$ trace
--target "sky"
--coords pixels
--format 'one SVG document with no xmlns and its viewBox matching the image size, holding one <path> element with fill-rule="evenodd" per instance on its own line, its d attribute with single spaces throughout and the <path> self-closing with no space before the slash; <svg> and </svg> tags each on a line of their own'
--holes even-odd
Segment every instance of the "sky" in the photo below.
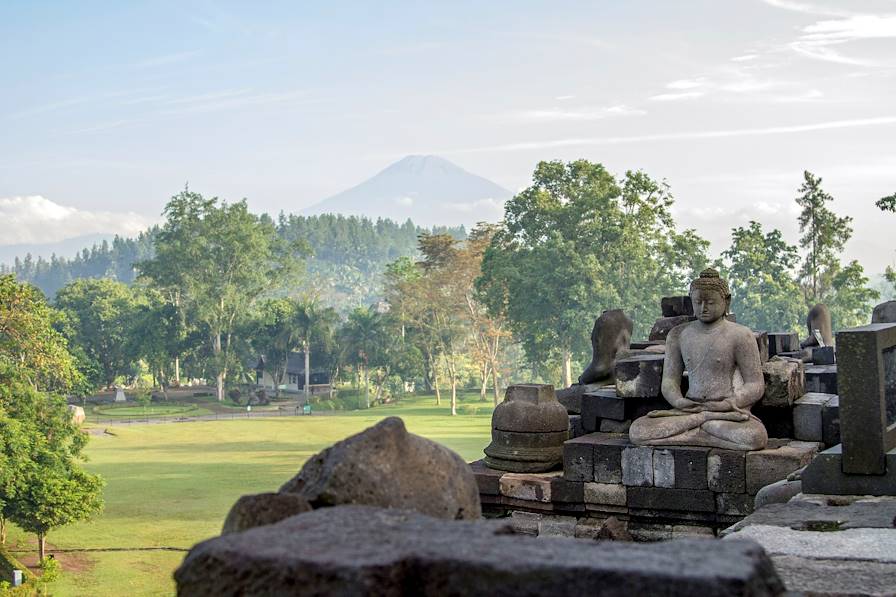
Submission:
<svg viewBox="0 0 896 597">
<path fill-rule="evenodd" d="M 407 154 L 438 154 L 511 190 L 524 189 L 538 160 L 583 158 L 600 162 L 617 174 L 638 168 L 671 184 L 677 221 L 711 240 L 714 255 L 728 247 L 731 229 L 754 220 L 782 230 L 790 243 L 798 242 L 796 197 L 804 169 L 821 176 L 837 213 L 852 215 L 855 235 L 846 252 L 875 274 L 896 260 L 896 214 L 880 213 L 873 201 L 896 190 L 896 0 L 583 1 L 407 2 L 52 2 L 3 0 L 0 9 L 0 244 L 35 243 L 100 232 L 130 234 L 158 220 L 166 200 L 184 187 L 233 201 L 245 197 L 255 211 L 294 212 L 366 179 Z"/>
</svg>

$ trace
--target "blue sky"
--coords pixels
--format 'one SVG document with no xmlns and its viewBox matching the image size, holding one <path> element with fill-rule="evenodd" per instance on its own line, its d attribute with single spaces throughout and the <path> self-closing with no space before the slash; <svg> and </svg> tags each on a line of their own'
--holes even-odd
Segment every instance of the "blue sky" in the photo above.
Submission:
<svg viewBox="0 0 896 597">
<path fill-rule="evenodd" d="M 165 201 L 188 181 L 194 190 L 231 199 L 246 197 L 257 211 L 296 211 L 363 180 L 406 154 L 435 153 L 513 190 L 526 185 L 537 160 L 586 158 L 603 163 L 615 172 L 638 167 L 671 183 L 680 223 L 697 228 L 720 252 L 727 244 L 731 227 L 756 219 L 782 229 L 791 242 L 796 242 L 794 199 L 804 168 L 822 176 L 838 210 L 855 216 L 856 236 L 847 249 L 874 273 L 894 261 L 894 215 L 880 215 L 872 201 L 896 190 L 896 1 L 819 2 L 796 0 L 645 2 L 329 2 L 325 3 L 123 2 L 3 2 L 0 10 L 0 243 L 39 242 L 98 231 L 130 232 L 156 219 Z"/>
</svg>

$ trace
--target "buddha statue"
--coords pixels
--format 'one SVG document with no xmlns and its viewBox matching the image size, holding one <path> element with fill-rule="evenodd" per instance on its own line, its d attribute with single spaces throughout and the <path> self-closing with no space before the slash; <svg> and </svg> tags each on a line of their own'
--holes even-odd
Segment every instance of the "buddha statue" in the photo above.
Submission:
<svg viewBox="0 0 896 597">
<path fill-rule="evenodd" d="M 630 439 L 636 445 L 673 445 L 714 447 L 733 450 L 757 450 L 767 445 L 767 433 L 761 421 L 750 413 L 750 407 L 764 396 L 764 381 L 757 345 L 752 332 L 748 327 L 730 321 L 724 316 L 728 313 L 731 297 L 727 283 L 714 269 L 706 269 L 691 284 L 689 292 L 697 320 L 674 327 L 667 337 L 661 392 L 673 409 L 654 411 L 634 422 L 630 429 Z M 681 390 L 682 375 L 686 369 L 688 373 L 688 396 L 683 396 Z"/>
</svg>

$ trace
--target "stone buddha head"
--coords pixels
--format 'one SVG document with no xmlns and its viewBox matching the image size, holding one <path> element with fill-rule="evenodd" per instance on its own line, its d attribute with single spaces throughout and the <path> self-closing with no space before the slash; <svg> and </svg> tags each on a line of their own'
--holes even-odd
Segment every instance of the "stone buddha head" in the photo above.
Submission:
<svg viewBox="0 0 896 597">
<path fill-rule="evenodd" d="M 693 303 L 694 313 L 698 320 L 705 324 L 711 324 L 722 318 L 728 313 L 731 301 L 731 294 L 727 282 L 719 276 L 719 272 L 712 268 L 708 268 L 701 272 L 699 277 L 690 284 L 689 294 Z"/>
</svg>

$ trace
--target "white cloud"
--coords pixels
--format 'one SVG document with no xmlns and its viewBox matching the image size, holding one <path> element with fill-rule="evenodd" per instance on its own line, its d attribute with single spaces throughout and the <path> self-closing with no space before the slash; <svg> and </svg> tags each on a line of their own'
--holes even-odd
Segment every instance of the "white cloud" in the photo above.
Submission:
<svg viewBox="0 0 896 597">
<path fill-rule="evenodd" d="M 733 57 L 730 60 L 734 62 L 745 62 L 754 60 L 760 57 L 758 54 L 747 54 L 739 56 Z"/>
<path fill-rule="evenodd" d="M 832 40 L 845 41 L 859 39 L 890 38 L 896 37 L 896 14 L 880 15 L 856 15 L 845 19 L 827 20 L 819 21 L 803 28 L 804 35 L 802 39 L 811 40 Z"/>
<path fill-rule="evenodd" d="M 409 196 L 402 196 L 404 197 L 399 197 L 394 200 L 397 205 L 404 206 L 411 206 L 414 202 L 414 198 Z"/>
<path fill-rule="evenodd" d="M 688 92 L 660 94 L 652 96 L 649 99 L 653 101 L 676 101 L 699 98 L 704 95 L 704 92 L 698 91 L 692 91 Z"/>
<path fill-rule="evenodd" d="M 61 205 L 38 195 L 0 198 L 0 217 L 2 236 L 2 244 L 47 243 L 55 242 L 82 235 L 104 233 L 131 236 L 149 227 L 152 223 L 149 218 L 133 212 L 118 213 L 105 211 L 92 211 Z"/>
<path fill-rule="evenodd" d="M 556 96 L 554 99 L 558 101 L 564 101 L 568 100 L 573 99 L 577 96 L 573 95 L 559 95 L 561 96 Z"/>
<path fill-rule="evenodd" d="M 503 211 L 504 201 L 491 198 L 487 198 L 471 202 L 465 202 L 445 203 L 443 205 L 446 210 L 463 213 L 476 213 L 483 217 L 487 214 L 502 213 Z"/>
<path fill-rule="evenodd" d="M 836 16 L 847 16 L 855 14 L 838 8 L 832 8 L 825 6 L 810 3 L 791 0 L 762 0 L 766 4 L 778 8 L 808 14 L 812 14 Z"/>
<path fill-rule="evenodd" d="M 667 84 L 666 87 L 670 89 L 681 90 L 692 89 L 704 86 L 706 83 L 705 77 L 699 77 L 695 79 L 685 79 L 673 81 Z"/>
<path fill-rule="evenodd" d="M 557 109 L 529 110 L 512 113 L 510 117 L 515 120 L 536 121 L 584 121 L 605 119 L 610 117 L 644 115 L 646 111 L 624 105 L 616 105 L 607 107 L 570 109 Z"/>
<path fill-rule="evenodd" d="M 617 137 L 593 137 L 571 138 L 517 143 L 450 150 L 441 150 L 434 152 L 440 154 L 452 154 L 515 151 L 537 150 L 562 147 L 595 146 L 661 141 L 759 136 L 800 133 L 827 130 L 877 126 L 896 125 L 896 115 L 872 118 L 828 121 L 807 124 L 776 126 L 742 129 L 729 129 L 702 131 L 686 131 L 674 133 L 663 133 Z"/>
</svg>

